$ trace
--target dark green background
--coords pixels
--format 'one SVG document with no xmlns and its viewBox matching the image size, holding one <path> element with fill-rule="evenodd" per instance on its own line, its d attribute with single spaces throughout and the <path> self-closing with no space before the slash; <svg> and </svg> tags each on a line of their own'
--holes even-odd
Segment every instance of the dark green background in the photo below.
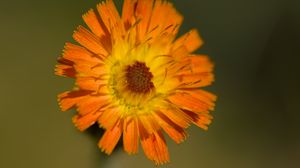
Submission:
<svg viewBox="0 0 300 168">
<path fill-rule="evenodd" d="M 168 139 L 172 163 L 162 167 L 176 168 L 300 168 L 300 97 L 300 64 L 300 0 L 174 0 L 175 7 L 186 17 L 181 30 L 185 32 L 194 27 L 198 29 L 205 41 L 205 46 L 197 53 L 208 53 L 216 64 L 216 81 L 210 89 L 218 95 L 218 99 L 216 109 L 213 114 L 215 118 L 208 132 L 203 131 L 194 126 L 188 130 L 190 136 L 185 143 L 178 145 Z M 0 51 L 1 55 L 0 66 L 0 73 L 1 79 L 0 86 L 0 168 L 7 168 L 151 168 L 156 166 L 145 158 L 141 149 L 137 156 L 129 156 L 121 150 L 115 151 L 111 157 L 107 157 L 97 149 L 97 138 L 89 133 L 79 133 L 71 123 L 71 117 L 75 112 L 61 113 L 57 105 L 56 98 L 57 94 L 72 87 L 73 80 L 55 76 L 53 70 L 57 58 L 60 54 L 66 41 L 72 41 L 71 34 L 78 24 L 84 24 L 80 16 L 90 8 L 94 8 L 100 0 L 70 0 L 66 1 L 58 0 L 17 0 L 13 1 L 1 1 L 0 8 Z"/>
</svg>

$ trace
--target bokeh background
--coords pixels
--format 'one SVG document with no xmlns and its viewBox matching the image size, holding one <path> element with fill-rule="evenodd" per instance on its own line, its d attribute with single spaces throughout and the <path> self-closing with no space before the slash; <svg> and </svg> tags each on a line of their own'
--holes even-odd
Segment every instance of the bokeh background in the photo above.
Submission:
<svg viewBox="0 0 300 168">
<path fill-rule="evenodd" d="M 208 132 L 203 131 L 194 126 L 188 129 L 190 136 L 186 142 L 178 145 L 168 139 L 171 158 L 171 163 L 162 167 L 173 168 L 300 168 L 300 162 L 300 48 L 300 0 L 173 0 L 176 7 L 185 17 L 181 32 L 185 32 L 192 28 L 196 28 L 200 31 L 206 45 L 197 52 L 209 54 L 216 65 L 216 81 L 213 86 L 208 88 L 219 96 L 216 109 L 213 113 L 215 119 Z M 56 94 L 72 88 L 73 80 L 55 76 L 53 70 L 57 57 L 61 54 L 65 41 L 73 41 L 70 36 L 77 25 L 82 24 L 81 15 L 91 8 L 95 7 L 100 0 L 16 0 L 12 1 L 2 0 L 0 6 L 0 78 L 0 168 L 155 168 L 154 164 L 146 159 L 141 149 L 138 155 L 129 156 L 120 149 L 115 151 L 109 158 L 99 150 L 96 145 L 100 134 L 96 128 L 92 128 L 85 133 L 79 133 L 71 123 L 71 117 L 76 111 L 61 113 L 56 101 Z M 115 0 L 119 7 L 123 1 Z"/>
</svg>

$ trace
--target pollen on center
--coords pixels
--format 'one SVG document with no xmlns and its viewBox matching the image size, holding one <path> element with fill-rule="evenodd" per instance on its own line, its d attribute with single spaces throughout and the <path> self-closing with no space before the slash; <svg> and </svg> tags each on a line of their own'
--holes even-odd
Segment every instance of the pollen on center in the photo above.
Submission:
<svg viewBox="0 0 300 168">
<path fill-rule="evenodd" d="M 126 68 L 126 79 L 127 89 L 135 93 L 149 93 L 154 87 L 154 85 L 151 80 L 152 80 L 153 76 L 151 72 L 148 70 L 150 70 L 146 65 L 146 64 L 142 62 L 137 61 L 132 65 L 128 65 Z"/>
</svg>

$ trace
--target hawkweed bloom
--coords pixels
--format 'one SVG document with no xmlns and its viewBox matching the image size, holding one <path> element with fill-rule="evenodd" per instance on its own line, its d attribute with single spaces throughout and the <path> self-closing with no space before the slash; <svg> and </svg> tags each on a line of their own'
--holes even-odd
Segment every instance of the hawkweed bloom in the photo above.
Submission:
<svg viewBox="0 0 300 168">
<path fill-rule="evenodd" d="M 170 2 L 162 0 L 124 0 L 122 15 L 120 16 L 112 0 L 106 0 L 99 4 L 96 10 L 90 10 L 82 16 L 89 29 L 81 26 L 75 31 L 73 37 L 79 44 L 66 43 L 62 57 L 58 58 L 59 63 L 56 67 L 56 75 L 74 78 L 76 83 L 72 91 L 65 92 L 57 96 L 62 112 L 75 107 L 78 112 L 72 121 L 81 132 L 97 122 L 105 131 L 98 145 L 105 153 L 110 154 L 122 136 L 124 150 L 131 155 L 138 152 L 138 143 L 140 142 L 146 156 L 157 164 L 162 164 L 169 161 L 169 155 L 163 131 L 167 133 L 176 143 L 180 143 L 188 137 L 185 129 L 192 123 L 206 130 L 212 119 L 209 111 L 213 110 L 216 96 L 199 88 L 210 85 L 214 79 L 212 71 L 214 66 L 206 55 L 191 54 L 203 44 L 197 30 L 192 30 L 177 39 L 176 36 L 183 19 Z"/>
</svg>

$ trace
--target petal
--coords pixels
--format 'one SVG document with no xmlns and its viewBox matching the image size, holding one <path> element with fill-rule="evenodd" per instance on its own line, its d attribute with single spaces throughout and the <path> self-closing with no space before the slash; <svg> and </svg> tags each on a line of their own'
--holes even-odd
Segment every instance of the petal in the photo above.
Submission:
<svg viewBox="0 0 300 168">
<path fill-rule="evenodd" d="M 133 154 L 137 153 L 138 149 L 138 132 L 137 121 L 135 117 L 128 117 L 124 120 L 123 135 L 123 141 L 124 149 L 127 153 L 132 154 Z"/>
<path fill-rule="evenodd" d="M 179 75 L 180 74 L 184 71 L 185 73 L 185 71 L 189 71 L 190 69 L 190 61 L 188 60 L 184 60 L 180 62 L 176 62 L 172 65 L 168 67 L 170 68 L 167 70 L 167 75 L 171 77 L 173 76 L 178 77 Z M 179 78 L 177 78 L 177 80 L 175 81 L 179 82 Z M 182 82 L 181 80 L 180 84 Z"/>
<path fill-rule="evenodd" d="M 175 108 L 171 108 L 173 109 L 160 109 L 160 110 L 163 115 L 168 117 L 172 122 L 177 124 L 179 126 L 183 128 L 185 128 L 189 127 L 191 122 L 191 118 L 180 110 Z"/>
<path fill-rule="evenodd" d="M 160 126 L 159 125 L 152 114 L 147 114 L 149 115 L 139 115 L 138 118 L 138 125 L 143 125 L 143 127 L 147 132 L 149 134 L 153 133 L 160 129 Z"/>
<path fill-rule="evenodd" d="M 92 67 L 97 65 L 98 64 L 103 63 L 103 62 L 100 57 L 89 51 L 83 47 L 70 43 L 66 43 L 64 49 L 63 58 L 67 60 L 71 61 L 75 64 L 81 64 L 88 65 Z"/>
<path fill-rule="evenodd" d="M 209 110 L 214 110 L 215 102 L 217 98 L 215 95 L 209 92 L 199 89 L 194 89 L 192 90 L 184 90 L 184 92 L 195 98 L 199 100 L 205 104 Z"/>
<path fill-rule="evenodd" d="M 157 120 L 157 121 L 166 133 L 178 144 L 182 142 L 186 139 L 187 135 L 184 129 L 175 123 L 167 116 L 162 113 L 158 111 L 155 116 Z"/>
<path fill-rule="evenodd" d="M 83 116 L 79 115 L 74 116 L 72 120 L 75 125 L 80 131 L 84 131 L 85 130 L 94 124 L 97 120 L 101 113 L 99 112 L 95 112 L 97 113 L 89 113 Z"/>
<path fill-rule="evenodd" d="M 212 72 L 214 67 L 213 63 L 210 60 L 208 56 L 204 55 L 198 55 L 196 56 L 190 56 L 189 58 L 191 61 L 191 66 L 193 73 L 208 72 Z"/>
<path fill-rule="evenodd" d="M 64 64 L 71 64 L 80 76 L 89 76 L 98 77 L 101 75 L 106 74 L 106 69 L 104 66 L 103 60 L 101 60 L 102 58 L 89 51 L 84 48 L 70 43 L 66 43 L 63 56 L 63 60 L 59 60 L 59 62 L 61 62 Z"/>
<path fill-rule="evenodd" d="M 204 73 L 186 74 L 184 74 L 175 76 L 175 81 L 177 84 L 178 88 L 193 88 L 204 87 L 210 85 L 214 80 L 214 76 L 212 73 L 206 72 L 202 72 Z"/>
<path fill-rule="evenodd" d="M 141 143 L 145 154 L 150 160 L 154 161 L 156 165 L 160 165 L 169 162 L 169 154 L 165 139 L 164 138 L 161 132 L 161 131 L 156 132 L 152 134 L 145 134 L 145 133 L 141 128 L 140 133 Z"/>
<path fill-rule="evenodd" d="M 106 109 L 105 109 L 101 115 L 98 120 L 99 125 L 104 128 L 108 130 L 108 129 L 112 129 L 119 120 L 121 117 L 120 113 L 118 108 L 108 108 Z"/>
<path fill-rule="evenodd" d="M 107 1 L 102 1 L 102 3 L 98 4 L 97 7 L 99 13 L 101 17 L 104 24 L 110 33 L 116 24 L 120 23 L 121 19 L 113 1 L 111 0 L 105 0 Z"/>
<path fill-rule="evenodd" d="M 108 31 L 101 18 L 93 9 L 90 9 L 84 16 L 83 14 L 83 18 L 85 22 L 94 34 L 100 38 L 101 43 L 107 51 L 111 52 L 112 46 L 111 41 L 110 34 Z"/>
<path fill-rule="evenodd" d="M 85 115 L 89 113 L 93 113 L 97 111 L 102 110 L 100 109 L 108 104 L 109 104 L 109 100 L 108 96 L 87 96 L 79 102 L 77 104 L 78 108 L 77 108 L 80 115 Z"/>
<path fill-rule="evenodd" d="M 73 66 L 67 65 L 56 65 L 55 70 L 55 74 L 61 76 L 73 78 L 75 78 L 76 74 L 76 72 Z"/>
<path fill-rule="evenodd" d="M 186 59 L 186 58 L 189 54 L 189 53 L 188 49 L 184 46 L 181 46 L 175 49 L 176 50 L 171 51 L 171 54 L 176 61 L 182 61 L 182 60 Z"/>
<path fill-rule="evenodd" d="M 152 12 L 154 0 L 138 0 L 135 12 L 135 16 L 137 17 L 137 20 L 141 20 L 140 21 L 137 26 L 137 30 L 139 38 L 139 39 L 143 40 L 146 34 L 146 33 L 148 30 Z"/>
<path fill-rule="evenodd" d="M 174 42 L 173 50 L 174 50 L 181 46 L 185 46 L 189 52 L 193 52 L 197 49 L 202 46 L 203 42 L 199 35 L 198 31 L 195 29 L 192 30 L 179 38 Z"/>
<path fill-rule="evenodd" d="M 102 137 L 98 144 L 99 148 L 101 148 L 106 154 L 110 155 L 117 144 L 121 136 L 122 131 L 121 127 L 121 123 L 119 120 L 118 122 L 112 129 L 106 130 L 106 131 Z"/>
<path fill-rule="evenodd" d="M 76 81 L 77 86 L 84 90 L 89 90 L 99 92 L 102 86 L 103 87 L 107 85 L 107 81 L 99 78 L 91 77 L 78 77 L 77 76 Z"/>
<path fill-rule="evenodd" d="M 81 101 L 92 93 L 91 91 L 79 90 L 75 90 L 77 91 L 68 91 L 58 95 L 58 99 L 59 103 L 60 106 L 62 111 L 66 111 L 73 107 Z"/>
<path fill-rule="evenodd" d="M 178 75 L 180 72 L 190 70 L 191 61 L 187 58 L 189 54 L 188 50 L 183 46 L 180 47 L 173 51 L 171 53 L 173 59 L 173 63 L 168 67 L 168 75 L 171 76 Z"/>
<path fill-rule="evenodd" d="M 210 121 L 214 118 L 213 117 L 207 114 L 199 114 L 199 116 L 197 120 L 193 122 L 197 125 L 197 126 L 205 130 L 208 130 L 208 125 L 212 122 Z"/>
<path fill-rule="evenodd" d="M 83 15 L 83 18 L 85 22 L 92 31 L 93 33 L 99 37 L 105 36 L 107 33 L 106 27 L 103 24 L 102 20 L 98 17 L 96 12 L 92 9 L 87 12 L 87 13 Z"/>
<path fill-rule="evenodd" d="M 151 37 L 155 37 L 162 33 L 162 32 L 169 33 L 175 35 L 176 35 L 180 26 L 182 22 L 183 18 L 176 10 L 170 2 L 160 0 L 156 0 L 153 9 L 151 20 L 150 22 L 148 31 L 151 35 Z"/>
<path fill-rule="evenodd" d="M 194 94 L 195 93 L 189 92 L 178 92 L 168 97 L 168 100 L 180 108 L 185 109 L 190 111 L 201 112 L 206 112 L 213 109 L 213 106 L 210 105 L 206 103 L 200 99 L 197 98 Z"/>
<path fill-rule="evenodd" d="M 209 113 L 208 111 L 210 110 L 214 110 L 215 102 L 217 97 L 213 94 L 203 90 L 197 90 L 199 89 L 195 90 L 184 90 L 184 94 L 188 95 L 194 98 L 193 99 L 193 100 L 184 98 L 183 96 L 182 101 L 183 103 L 179 105 L 183 112 L 191 117 L 194 124 L 205 130 L 207 130 L 210 123 L 213 118 Z M 196 105 L 197 103 L 197 106 L 202 106 L 202 110 L 198 111 L 196 109 L 192 110 L 190 109 L 197 108 Z M 188 102 L 183 102 L 184 101 L 190 101 Z M 182 96 L 183 95 L 179 96 L 182 97 Z"/>
<path fill-rule="evenodd" d="M 137 5 L 137 0 L 124 0 L 122 12 L 122 19 L 124 23 L 126 30 L 128 30 L 132 25 L 132 20 L 134 17 L 134 11 Z"/>
<path fill-rule="evenodd" d="M 100 78 L 106 75 L 107 75 L 108 72 L 106 67 L 102 64 L 99 64 L 95 66 L 93 66 L 86 64 L 75 64 L 74 67 L 78 73 L 80 75 L 78 76 L 87 77 L 91 77 Z"/>
<path fill-rule="evenodd" d="M 214 67 L 213 63 L 210 60 L 208 56 L 204 55 L 191 55 L 193 56 L 188 56 L 187 58 L 189 61 L 189 68 L 183 70 L 178 74 L 195 74 L 199 73 L 212 72 Z"/>
<path fill-rule="evenodd" d="M 60 64 L 73 66 L 74 64 L 74 62 L 70 60 L 66 59 L 63 57 L 59 57 L 57 60 L 58 63 Z"/>
<path fill-rule="evenodd" d="M 191 117 L 194 124 L 203 129 L 206 130 L 208 129 L 208 125 L 212 122 L 211 121 L 213 118 L 210 114 L 206 113 L 197 113 L 192 111 L 186 110 L 181 110 L 185 113 Z"/>
<path fill-rule="evenodd" d="M 73 37 L 75 40 L 90 51 L 97 55 L 98 56 L 104 58 L 108 55 L 108 53 L 105 49 L 102 43 L 101 44 L 101 39 L 83 27 L 81 26 L 80 26 L 76 29 L 78 30 L 74 32 Z"/>
</svg>

